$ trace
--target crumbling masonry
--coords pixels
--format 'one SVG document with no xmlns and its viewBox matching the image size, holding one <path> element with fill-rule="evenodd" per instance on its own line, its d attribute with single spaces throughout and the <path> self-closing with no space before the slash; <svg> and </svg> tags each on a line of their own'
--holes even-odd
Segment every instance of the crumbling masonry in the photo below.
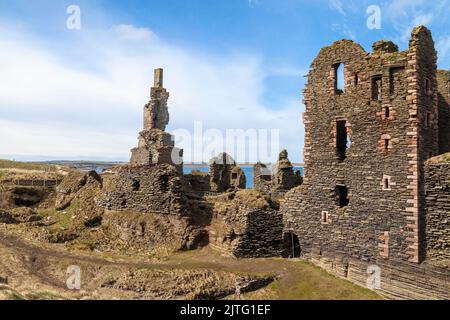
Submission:
<svg viewBox="0 0 450 320">
<path fill-rule="evenodd" d="M 289 190 L 302 184 L 302 178 L 299 170 L 294 170 L 292 165 L 288 158 L 288 153 L 286 150 L 282 150 L 277 161 L 270 170 L 265 164 L 261 163 L 256 164 L 253 169 L 253 189 L 260 191 L 265 192 L 275 197 L 284 195 Z"/>
<path fill-rule="evenodd" d="M 169 116 L 167 104 L 169 94 L 163 86 L 163 69 L 156 69 L 154 73 L 154 85 L 151 89 L 151 100 L 144 108 L 144 130 L 139 135 L 139 144 L 137 148 L 132 149 L 132 156 L 130 161 L 131 165 L 165 164 L 174 165 L 182 174 L 182 150 L 175 148 L 173 136 L 164 131 L 169 121 Z"/>
</svg>

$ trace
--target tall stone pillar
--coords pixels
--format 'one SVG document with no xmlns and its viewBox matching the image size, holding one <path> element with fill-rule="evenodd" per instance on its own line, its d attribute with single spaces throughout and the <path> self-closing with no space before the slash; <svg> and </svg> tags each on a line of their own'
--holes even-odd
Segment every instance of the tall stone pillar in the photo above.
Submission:
<svg viewBox="0 0 450 320">
<path fill-rule="evenodd" d="M 154 85 L 151 89 L 151 98 L 144 108 L 144 130 L 139 135 L 139 143 L 138 147 L 131 150 L 132 156 L 130 161 L 131 165 L 167 164 L 174 165 L 181 174 L 182 172 L 182 150 L 175 147 L 173 136 L 165 131 L 166 127 L 169 122 L 168 102 L 169 94 L 163 86 L 163 69 L 156 69 L 154 72 Z"/>
</svg>

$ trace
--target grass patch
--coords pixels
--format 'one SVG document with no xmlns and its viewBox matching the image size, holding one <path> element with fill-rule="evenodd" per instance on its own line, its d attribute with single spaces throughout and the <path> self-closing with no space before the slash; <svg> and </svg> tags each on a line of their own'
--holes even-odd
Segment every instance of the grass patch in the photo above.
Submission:
<svg viewBox="0 0 450 320">
<path fill-rule="evenodd" d="M 25 300 L 25 298 L 17 292 L 13 290 L 8 287 L 2 286 L 0 286 L 0 300 Z"/>
<path fill-rule="evenodd" d="M 267 287 L 273 292 L 276 299 L 289 300 L 364 300 L 383 299 L 378 294 L 368 289 L 361 287 L 343 279 L 337 277 L 309 263 L 301 261 L 289 262 L 294 264 L 294 270 L 289 273 L 285 278 L 278 279 Z"/>
<path fill-rule="evenodd" d="M 265 259 L 236 259 L 224 257 L 209 248 L 187 252 L 176 253 L 164 262 L 170 265 L 180 264 L 185 268 L 197 269 L 198 268 L 232 272 L 236 274 L 245 274 L 258 276 L 265 275 L 275 275 L 275 280 L 266 287 L 254 292 L 244 294 L 243 299 L 295 300 L 378 300 L 383 298 L 375 292 L 335 276 L 309 262 L 301 261 L 295 261 L 275 258 Z"/>
<path fill-rule="evenodd" d="M 55 294 L 50 292 L 34 292 L 26 295 L 26 299 L 29 300 L 65 300 L 66 298 L 60 295 Z"/>
<path fill-rule="evenodd" d="M 74 223 L 72 217 L 74 213 L 76 213 L 79 208 L 78 204 L 75 203 L 70 206 L 64 210 L 58 212 L 55 208 L 42 210 L 38 214 L 45 220 L 55 222 L 47 228 L 51 231 L 61 231 L 70 229 Z"/>
<path fill-rule="evenodd" d="M 429 159 L 428 162 L 433 164 L 444 163 L 449 163 L 450 161 L 450 153 L 444 153 L 446 154 L 442 154 Z"/>
<path fill-rule="evenodd" d="M 26 162 L 22 162 L 7 160 L 0 160 L 0 169 L 15 169 L 32 170 L 53 171 L 57 171 L 58 169 L 56 166 L 43 163 Z"/>
</svg>

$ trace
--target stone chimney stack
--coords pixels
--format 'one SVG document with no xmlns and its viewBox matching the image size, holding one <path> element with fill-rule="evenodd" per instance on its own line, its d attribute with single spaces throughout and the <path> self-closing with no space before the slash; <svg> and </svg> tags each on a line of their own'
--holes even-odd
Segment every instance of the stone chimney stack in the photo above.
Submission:
<svg viewBox="0 0 450 320">
<path fill-rule="evenodd" d="M 163 88 L 163 69 L 161 68 L 159 68 L 154 70 L 154 87 L 157 88 Z"/>
</svg>

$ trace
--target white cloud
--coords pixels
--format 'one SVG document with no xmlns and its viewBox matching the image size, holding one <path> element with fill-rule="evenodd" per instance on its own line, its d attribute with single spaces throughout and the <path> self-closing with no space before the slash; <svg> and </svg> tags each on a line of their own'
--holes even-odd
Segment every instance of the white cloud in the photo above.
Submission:
<svg viewBox="0 0 450 320">
<path fill-rule="evenodd" d="M 395 0 L 391 1 L 388 7 L 388 15 L 392 17 L 404 16 L 408 16 L 411 9 L 413 9 L 421 5 L 427 1 L 424 0 Z"/>
<path fill-rule="evenodd" d="M 449 0 L 443 0 L 429 1 L 421 0 L 394 0 L 387 4 L 384 16 L 387 18 L 400 35 L 399 39 L 404 43 L 407 43 L 410 37 L 411 32 L 413 28 L 419 25 L 424 25 L 429 27 L 433 24 L 440 21 L 445 21 L 450 13 L 449 8 Z"/>
<path fill-rule="evenodd" d="M 330 8 L 338 12 L 342 15 L 346 15 L 346 13 L 344 9 L 344 6 L 341 0 L 329 0 L 328 3 Z"/>
<path fill-rule="evenodd" d="M 411 33 L 414 27 L 416 27 L 420 25 L 428 25 L 432 22 L 433 18 L 433 14 L 431 13 L 417 13 L 413 19 L 412 22 L 407 23 L 403 28 L 403 32 L 401 38 L 402 42 L 406 42 L 410 39 Z"/>
<path fill-rule="evenodd" d="M 114 26 L 113 29 L 121 39 L 125 40 L 138 41 L 150 40 L 157 39 L 157 35 L 154 32 L 147 28 L 138 28 L 132 25 L 121 24 L 121 25 Z"/>
<path fill-rule="evenodd" d="M 272 110 L 265 108 L 262 97 L 266 73 L 259 57 L 251 55 L 226 53 L 220 56 L 200 52 L 196 49 L 180 48 L 156 38 L 150 30 L 131 26 L 110 29 L 104 32 L 90 32 L 81 37 L 73 37 L 69 48 L 77 48 L 67 57 L 67 43 L 58 43 L 61 47 L 50 46 L 40 38 L 23 31 L 8 31 L 0 25 L 0 116 L 0 154 L 26 155 L 30 157 L 40 155 L 48 155 L 60 158 L 128 158 L 130 148 L 137 145 L 137 134 L 142 128 L 142 110 L 149 97 L 149 89 L 153 80 L 153 68 L 163 67 L 165 71 L 165 86 L 170 92 L 169 109 L 171 117 L 170 130 L 182 128 L 192 131 L 194 121 L 202 120 L 206 128 L 216 128 L 224 132 L 228 128 L 232 129 L 267 128 L 281 129 L 281 146 L 289 150 L 293 161 L 300 161 L 302 139 L 302 127 L 300 115 L 301 104 L 287 101 L 284 109 Z M 264 161 L 277 159 L 260 159 Z"/>
</svg>

